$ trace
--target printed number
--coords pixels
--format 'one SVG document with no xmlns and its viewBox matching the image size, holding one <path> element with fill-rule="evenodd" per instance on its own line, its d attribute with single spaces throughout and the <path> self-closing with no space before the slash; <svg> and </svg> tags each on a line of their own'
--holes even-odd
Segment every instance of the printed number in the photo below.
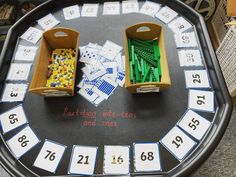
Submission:
<svg viewBox="0 0 236 177">
<path fill-rule="evenodd" d="M 70 15 L 74 15 L 74 10 L 70 10 L 69 13 Z"/>
<path fill-rule="evenodd" d="M 194 130 L 196 130 L 197 126 L 201 123 L 199 121 L 194 118 L 192 118 L 191 122 L 187 125 Z"/>
<path fill-rule="evenodd" d="M 178 27 L 179 29 L 183 29 L 184 27 L 184 25 L 179 24 Z"/>
<path fill-rule="evenodd" d="M 145 153 L 146 152 L 142 152 L 141 156 L 141 160 L 144 161 L 149 160 L 150 161 L 154 160 L 153 152 L 148 152 L 146 156 Z"/>
<path fill-rule="evenodd" d="M 176 145 L 176 149 L 177 147 L 178 149 L 183 142 L 183 139 L 179 136 L 177 136 L 176 135 L 175 140 L 171 141 L 173 142 L 171 143 Z"/>
<path fill-rule="evenodd" d="M 190 43 L 190 40 L 188 36 L 182 36 L 183 43 Z"/>
<path fill-rule="evenodd" d="M 198 105 L 202 105 L 205 104 L 205 96 L 197 96 L 197 100 L 198 98 L 197 103 Z"/>
<path fill-rule="evenodd" d="M 190 53 L 189 53 L 187 54 L 186 55 L 187 59 L 190 63 L 191 61 L 194 62 L 194 55 Z"/>
<path fill-rule="evenodd" d="M 116 158 L 115 154 L 113 157 L 112 155 L 112 160 L 111 164 L 122 164 L 123 162 L 123 157 L 122 159 L 121 155 L 117 158 Z"/>
<path fill-rule="evenodd" d="M 32 40 L 33 40 L 37 33 L 38 32 L 33 31 L 35 32 L 32 32 L 28 37 L 27 35 L 27 40 L 31 41 Z"/>
<path fill-rule="evenodd" d="M 13 90 L 10 94 L 11 97 L 17 97 L 18 95 L 18 93 L 14 93 Z"/>
<path fill-rule="evenodd" d="M 163 16 L 167 18 L 171 17 L 169 16 L 171 15 L 166 12 L 163 12 L 162 15 Z"/>
<path fill-rule="evenodd" d="M 29 144 L 29 141 L 25 139 L 27 138 L 24 134 L 22 137 L 18 138 L 18 142 L 20 142 L 22 147 L 26 147 L 27 145 L 28 142 Z"/>
<path fill-rule="evenodd" d="M 45 21 L 44 24 L 47 25 L 48 25 L 53 22 L 50 18 L 49 20 Z"/>
<path fill-rule="evenodd" d="M 194 74 L 191 76 L 195 79 L 193 79 L 193 83 L 197 83 L 195 82 L 200 83 L 201 83 L 200 75 L 198 74 Z"/>
<path fill-rule="evenodd" d="M 78 162 L 76 163 L 81 164 L 89 164 L 88 160 L 89 158 L 89 156 L 87 156 L 79 155 L 78 157 L 80 158 Z M 82 162 L 84 158 L 85 158 L 85 162 Z"/>
<path fill-rule="evenodd" d="M 9 114 L 10 123 L 13 124 L 17 122 L 18 122 L 18 117 L 17 119 L 16 114 L 11 114 L 10 116 Z"/>
<path fill-rule="evenodd" d="M 54 152 L 47 150 L 47 156 L 46 154 L 45 159 L 49 158 L 50 161 L 53 161 L 55 158 L 55 152 Z"/>
</svg>

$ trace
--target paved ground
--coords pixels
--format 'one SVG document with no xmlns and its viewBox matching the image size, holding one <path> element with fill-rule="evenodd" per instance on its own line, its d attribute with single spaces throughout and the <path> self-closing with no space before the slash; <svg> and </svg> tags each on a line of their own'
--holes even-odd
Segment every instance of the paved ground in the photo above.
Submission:
<svg viewBox="0 0 236 177">
<path fill-rule="evenodd" d="M 197 170 L 196 171 L 191 177 L 203 177 L 201 176 L 208 177 L 236 177 L 236 125 L 236 97 L 234 100 L 234 107 L 231 120 L 225 134 L 220 143 L 216 149 L 206 162 Z M 9 177 L 9 176 L 0 166 L 0 177 Z"/>
</svg>

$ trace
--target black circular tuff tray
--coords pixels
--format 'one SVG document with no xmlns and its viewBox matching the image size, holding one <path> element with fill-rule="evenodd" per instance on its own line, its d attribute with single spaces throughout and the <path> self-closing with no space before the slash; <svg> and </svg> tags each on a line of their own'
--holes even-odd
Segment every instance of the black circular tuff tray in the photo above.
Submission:
<svg viewBox="0 0 236 177">
<path fill-rule="evenodd" d="M 163 23 L 157 19 L 139 13 L 127 14 L 123 14 L 112 16 L 102 16 L 103 2 L 97 1 L 49 0 L 41 5 L 18 21 L 9 31 L 0 59 L 0 93 L 2 94 L 7 73 L 17 45 L 24 44 L 30 44 L 23 40 L 18 40 L 21 35 L 31 26 L 38 28 L 37 20 L 51 12 L 60 22 L 59 26 L 73 28 L 79 31 L 80 35 L 79 45 L 82 46 L 86 45 L 90 42 L 103 45 L 106 40 L 110 40 L 124 47 L 124 29 L 129 26 L 141 22 L 153 22 L 162 26 L 165 31 L 165 43 L 170 73 L 172 84 L 170 88 L 160 93 L 136 94 L 131 94 L 124 88 L 119 87 L 109 99 L 97 107 L 94 106 L 76 93 L 74 97 L 60 98 L 45 98 L 32 94 L 28 92 L 23 103 L 23 107 L 31 128 L 36 134 L 40 138 L 41 142 L 18 160 L 14 158 L 5 142 L 20 130 L 20 128 L 6 135 L 1 134 L 0 149 L 0 155 L 1 165 L 13 176 L 66 176 L 67 172 L 73 145 L 98 146 L 98 155 L 95 170 L 95 175 L 103 175 L 103 167 L 104 145 L 130 145 L 130 171 L 132 176 L 141 175 L 176 176 L 189 174 L 195 169 L 202 164 L 215 148 L 223 135 L 229 121 L 232 109 L 231 102 L 211 43 L 208 34 L 203 18 L 198 14 L 179 0 L 159 0 L 153 1 L 163 5 L 167 5 L 178 13 L 194 25 L 194 32 L 198 37 L 199 47 L 203 55 L 203 62 L 205 66 L 201 67 L 190 67 L 187 69 L 208 69 L 211 86 L 210 91 L 214 91 L 215 97 L 215 113 L 198 112 L 198 114 L 209 120 L 212 124 L 209 130 L 201 141 L 197 141 L 197 145 L 193 148 L 191 152 L 184 160 L 180 162 L 160 143 L 160 154 L 162 166 L 162 172 L 134 173 L 133 147 L 133 143 L 144 142 L 158 142 L 166 135 L 168 131 L 176 125 L 188 108 L 188 89 L 186 89 L 184 74 L 184 68 L 179 66 L 178 56 L 173 32 Z M 49 139 L 67 146 L 66 151 L 58 168 L 55 175 L 43 170 L 32 166 L 41 148 L 45 139 Z M 88 3 L 99 3 L 99 7 L 98 16 L 93 18 L 81 17 L 77 19 L 65 21 L 62 12 L 62 8 L 76 4 L 82 5 Z M 0 114 L 18 105 L 20 103 L 0 103 Z M 76 84 L 78 84 L 82 76 L 82 64 L 78 61 Z M 140 7 L 144 3 L 140 1 Z"/>
</svg>

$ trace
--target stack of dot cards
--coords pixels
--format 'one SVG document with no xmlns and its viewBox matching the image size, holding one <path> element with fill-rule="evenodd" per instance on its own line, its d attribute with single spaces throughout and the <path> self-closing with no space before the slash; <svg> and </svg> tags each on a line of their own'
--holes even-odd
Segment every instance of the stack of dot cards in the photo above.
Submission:
<svg viewBox="0 0 236 177">
<path fill-rule="evenodd" d="M 123 86 L 125 81 L 124 61 L 124 57 L 122 57 L 121 53 L 122 47 L 110 41 L 106 41 L 104 45 L 102 46 L 95 44 L 90 43 L 86 46 L 80 48 L 81 54 L 79 61 L 85 64 L 85 67 L 81 68 L 84 74 L 82 79 L 78 86 L 80 89 L 78 93 L 90 102 L 96 106 L 97 106 L 103 101 L 108 99 L 114 92 L 118 85 Z"/>
</svg>

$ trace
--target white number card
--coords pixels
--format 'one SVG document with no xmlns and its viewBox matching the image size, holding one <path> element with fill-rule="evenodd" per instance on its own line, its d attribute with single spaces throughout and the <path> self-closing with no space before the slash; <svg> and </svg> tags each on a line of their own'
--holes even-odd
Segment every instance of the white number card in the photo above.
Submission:
<svg viewBox="0 0 236 177">
<path fill-rule="evenodd" d="M 79 146 L 74 146 L 73 149 L 71 157 L 70 165 L 68 173 L 70 174 L 87 175 L 93 175 L 94 173 L 95 166 L 97 153 L 98 148 L 97 147 Z"/>
<path fill-rule="evenodd" d="M 139 12 L 139 5 L 138 1 L 134 0 L 130 1 L 122 1 L 122 13 L 125 14 L 131 13 L 135 13 Z"/>
<path fill-rule="evenodd" d="M 81 16 L 86 17 L 96 17 L 98 12 L 99 4 L 83 4 L 81 15 Z"/>
<path fill-rule="evenodd" d="M 42 18 L 38 20 L 38 24 L 45 30 L 48 30 L 54 27 L 60 23 L 51 13 Z"/>
<path fill-rule="evenodd" d="M 199 50 L 178 50 L 179 62 L 180 60 L 180 66 L 182 67 L 187 66 L 185 67 L 194 66 L 201 66 L 203 65 L 202 60 L 202 58 Z"/>
<path fill-rule="evenodd" d="M 187 30 L 192 28 L 193 26 L 186 20 L 182 17 L 180 17 L 174 20 L 168 24 L 168 27 L 171 28 L 174 33 L 181 33 L 186 31 Z"/>
<path fill-rule="evenodd" d="M 23 155 L 30 150 L 40 142 L 40 140 L 38 138 L 29 126 L 26 126 L 26 127 L 14 136 L 9 140 L 7 142 L 8 145 L 15 157 L 18 159 Z"/>
<path fill-rule="evenodd" d="M 185 75 L 186 87 L 189 88 L 210 88 L 209 80 L 208 75 L 206 70 L 186 70 L 184 71 Z"/>
<path fill-rule="evenodd" d="M 12 63 L 9 70 L 6 80 L 11 81 L 26 81 L 28 80 L 29 72 L 30 74 L 31 64 L 27 64 L 21 63 L 23 64 L 16 63 Z"/>
<path fill-rule="evenodd" d="M 55 173 L 58 166 L 66 149 L 66 146 L 64 145 L 58 144 L 58 143 L 47 140 L 45 140 L 44 144 L 39 153 L 33 165 L 34 166 L 39 168 L 50 172 Z"/>
<path fill-rule="evenodd" d="M 26 92 L 27 92 L 28 84 L 12 84 L 8 83 L 10 84 L 6 84 L 5 87 L 2 97 L 2 102 L 22 102 L 24 100 Z"/>
<path fill-rule="evenodd" d="M 34 59 L 37 51 L 37 47 L 31 46 L 25 46 L 19 45 L 15 55 L 15 61 L 25 61 L 32 62 Z"/>
<path fill-rule="evenodd" d="M 179 14 L 170 8 L 166 6 L 162 8 L 161 9 L 155 16 L 162 21 L 167 24 L 172 20 Z"/>
<path fill-rule="evenodd" d="M 177 48 L 185 48 L 194 47 L 198 47 L 198 45 L 195 34 L 194 32 L 189 32 L 191 33 L 185 33 L 175 34 L 175 39 Z"/>
<path fill-rule="evenodd" d="M 71 20 L 77 18 L 81 17 L 80 16 L 79 6 L 77 5 L 73 5 L 75 6 L 71 6 L 64 8 L 63 7 L 63 12 L 65 20 Z"/>
<path fill-rule="evenodd" d="M 24 112 L 22 105 L 20 105 L 0 115 L 1 126 L 2 128 L 3 134 L 7 133 L 23 125 L 28 123 L 28 121 Z"/>
<path fill-rule="evenodd" d="M 155 15 L 159 10 L 161 6 L 160 4 L 149 1 L 146 1 L 143 5 L 140 10 L 140 13 L 145 14 L 150 16 L 155 17 Z"/>
<path fill-rule="evenodd" d="M 34 44 L 36 44 L 42 36 L 43 32 L 43 31 L 33 27 L 31 27 L 20 37 L 23 39 Z"/>
<path fill-rule="evenodd" d="M 194 110 L 210 112 L 214 112 L 214 92 L 210 91 L 193 90 L 189 90 L 188 106 L 189 108 Z"/>
<path fill-rule="evenodd" d="M 193 148 L 195 146 L 196 142 L 194 141 L 189 137 L 181 130 L 177 127 L 174 127 L 169 131 L 161 141 L 161 142 L 167 149 L 169 151 L 180 161 L 182 161 L 189 153 Z"/>
<path fill-rule="evenodd" d="M 122 47 L 108 40 L 107 40 L 100 51 L 99 54 L 100 55 L 104 57 L 109 60 L 114 60 L 115 58 L 119 53 L 122 49 Z"/>
<path fill-rule="evenodd" d="M 129 154 L 130 148 L 129 146 L 104 146 L 104 166 L 103 173 L 107 175 L 129 175 L 130 173 L 129 167 L 130 163 L 130 158 Z"/>
<path fill-rule="evenodd" d="M 134 144 L 134 160 L 135 164 L 134 164 L 136 173 L 137 172 L 146 172 L 159 171 L 163 170 L 161 168 L 160 156 L 159 151 L 159 144 L 157 143 L 141 143 L 139 144 Z"/>
<path fill-rule="evenodd" d="M 120 13 L 120 2 L 104 2 L 103 7 L 103 15 L 119 15 Z"/>
<path fill-rule="evenodd" d="M 65 20 L 70 20 L 75 19 L 80 17 L 80 12 L 79 7 L 78 5 L 74 5 L 72 6 L 68 6 L 70 7 L 63 8 L 63 12 Z"/>
<path fill-rule="evenodd" d="M 178 124 L 179 126 L 180 127 L 188 133 L 198 140 L 201 140 L 202 138 L 205 134 L 211 125 L 211 123 L 207 120 L 193 111 L 192 110 L 188 110 Z"/>
</svg>

